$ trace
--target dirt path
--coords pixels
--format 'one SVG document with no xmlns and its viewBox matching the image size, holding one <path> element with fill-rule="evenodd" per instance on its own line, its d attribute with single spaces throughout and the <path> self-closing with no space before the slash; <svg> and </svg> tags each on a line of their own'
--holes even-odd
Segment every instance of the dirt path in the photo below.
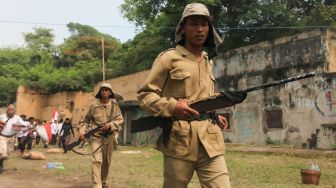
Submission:
<svg viewBox="0 0 336 188">
<path fill-rule="evenodd" d="M 91 188 L 90 183 L 89 181 L 81 180 L 78 178 L 60 179 L 49 177 L 44 176 L 40 176 L 36 174 L 23 174 L 19 172 L 15 169 L 7 169 L 4 173 L 0 174 L 0 187 L 7 188 Z"/>
<path fill-rule="evenodd" d="M 70 177 L 65 179 L 63 178 L 54 178 L 49 176 L 33 174 L 25 174 L 21 173 L 16 169 L 7 169 L 4 173 L 0 174 L 0 187 L 3 188 L 91 188 L 91 183 L 89 180 L 78 178 L 80 177 Z M 112 183 L 109 187 L 118 188 L 125 188 L 116 184 Z"/>
</svg>

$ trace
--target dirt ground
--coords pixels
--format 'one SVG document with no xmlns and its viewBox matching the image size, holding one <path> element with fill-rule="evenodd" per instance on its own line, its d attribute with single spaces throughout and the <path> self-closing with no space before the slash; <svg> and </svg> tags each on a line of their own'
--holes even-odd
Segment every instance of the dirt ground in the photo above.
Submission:
<svg viewBox="0 0 336 188">
<path fill-rule="evenodd" d="M 0 187 L 3 188 L 91 188 L 91 182 L 88 180 L 81 179 L 77 177 L 73 178 L 74 177 L 65 179 L 55 178 L 48 176 L 48 177 L 31 174 L 25 174 L 21 173 L 16 169 L 8 169 L 2 174 L 0 174 Z M 110 184 L 110 187 L 117 188 L 121 188 L 121 186 L 114 184 Z"/>
<path fill-rule="evenodd" d="M 16 169 L 7 169 L 3 172 L 5 173 L 0 174 L 0 187 L 3 188 L 90 188 L 90 181 L 81 180 L 78 178 L 61 179 L 49 177 L 42 176 L 31 174 L 27 174 L 21 173 Z"/>
<path fill-rule="evenodd" d="M 25 171 L 23 172 L 17 169 L 13 168 L 9 168 L 4 171 L 4 173 L 0 174 L 0 187 L 3 188 L 60 188 L 91 188 L 91 179 L 83 178 L 78 177 L 74 175 L 68 176 L 70 177 L 60 178 L 59 176 L 51 177 L 45 174 L 33 173 Z M 279 154 L 283 154 L 295 156 L 319 156 L 336 158 L 336 150 L 323 151 L 321 150 L 308 150 L 289 148 L 273 147 L 264 147 L 242 146 L 237 146 L 231 147 L 228 144 L 226 150 L 236 151 L 237 152 L 250 153 Z M 111 182 L 110 187 L 117 188 L 124 188 L 126 187 L 118 185 Z"/>
</svg>

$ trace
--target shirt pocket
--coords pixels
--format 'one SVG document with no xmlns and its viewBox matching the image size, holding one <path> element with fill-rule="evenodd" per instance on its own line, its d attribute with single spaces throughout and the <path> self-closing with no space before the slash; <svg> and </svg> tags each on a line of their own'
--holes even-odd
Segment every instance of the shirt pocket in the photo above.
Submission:
<svg viewBox="0 0 336 188">
<path fill-rule="evenodd" d="M 220 130 L 220 128 L 214 125 L 212 125 L 208 127 L 207 130 L 209 136 L 210 142 L 214 148 L 214 149 L 219 150 L 223 150 L 224 148 L 224 141 L 222 133 Z"/>
<path fill-rule="evenodd" d="M 173 96 L 177 99 L 180 98 L 185 98 L 188 96 L 187 89 L 188 84 L 187 83 L 191 76 L 191 72 L 184 71 L 180 71 L 178 72 L 170 72 L 170 77 L 172 81 Z"/>
</svg>

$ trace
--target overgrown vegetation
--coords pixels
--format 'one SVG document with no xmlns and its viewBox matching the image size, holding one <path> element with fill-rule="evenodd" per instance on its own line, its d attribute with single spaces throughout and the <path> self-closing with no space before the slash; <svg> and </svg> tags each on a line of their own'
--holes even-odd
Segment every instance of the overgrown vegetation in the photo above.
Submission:
<svg viewBox="0 0 336 188">
<path fill-rule="evenodd" d="M 179 1 L 171 0 L 158 1 L 154 0 L 125 0 L 121 7 L 122 14 L 130 21 L 141 27 L 142 31 L 131 40 L 121 44 L 119 40 L 101 32 L 90 26 L 77 23 L 69 23 L 67 26 L 71 36 L 59 45 L 54 45 L 54 35 L 51 29 L 45 28 L 35 28 L 33 32 L 24 34 L 26 48 L 16 48 L 4 47 L 0 48 L 0 107 L 15 101 L 15 94 L 17 87 L 21 84 L 32 89 L 37 89 L 43 92 L 52 93 L 63 91 L 91 91 L 96 83 L 102 80 L 101 61 L 101 38 L 105 39 L 105 51 L 106 75 L 107 79 L 140 71 L 150 68 L 158 53 L 174 45 L 174 34 L 176 25 L 186 4 L 193 2 L 201 2 L 207 5 L 213 17 L 214 26 L 220 31 L 225 41 L 220 50 L 227 50 L 242 46 L 293 34 L 311 29 L 315 26 L 333 26 L 336 22 L 336 1 L 330 0 L 277 0 L 273 1 L 263 0 L 244 0 L 240 1 L 224 0 L 183 0 Z"/>
<path fill-rule="evenodd" d="M 279 140 L 275 140 L 270 137 L 267 137 L 266 140 L 266 144 L 269 145 L 281 145 L 281 141 Z"/>
</svg>

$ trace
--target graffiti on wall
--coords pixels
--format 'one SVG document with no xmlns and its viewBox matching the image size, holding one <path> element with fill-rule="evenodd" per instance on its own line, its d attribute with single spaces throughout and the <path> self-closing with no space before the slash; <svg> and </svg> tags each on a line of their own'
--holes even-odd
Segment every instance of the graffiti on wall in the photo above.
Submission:
<svg viewBox="0 0 336 188">
<path fill-rule="evenodd" d="M 334 117 L 336 116 L 336 94 L 334 90 L 330 89 L 324 89 L 326 90 L 322 90 L 315 98 L 315 102 L 314 100 L 315 106 L 315 107 L 319 113 L 323 115 L 323 116 Z"/>
<path fill-rule="evenodd" d="M 134 134 L 133 141 L 133 145 L 137 146 L 140 145 L 144 145 L 155 144 L 161 132 L 161 130 L 158 126 L 157 128 L 147 131 L 141 132 Z"/>
<path fill-rule="evenodd" d="M 147 131 L 137 133 L 133 134 L 132 142 L 134 146 L 142 145 L 155 144 L 161 132 L 161 128 L 157 127 L 157 128 Z M 142 110 L 138 109 L 136 112 L 135 117 L 136 119 L 140 117 L 143 117 L 147 114 Z"/>
</svg>

